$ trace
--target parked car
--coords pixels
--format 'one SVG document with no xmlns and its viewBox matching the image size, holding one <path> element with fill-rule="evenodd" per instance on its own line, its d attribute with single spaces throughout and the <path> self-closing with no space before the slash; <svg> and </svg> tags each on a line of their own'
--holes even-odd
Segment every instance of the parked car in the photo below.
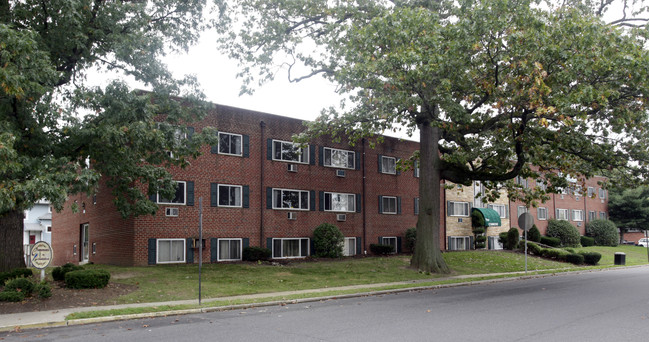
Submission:
<svg viewBox="0 0 649 342">
<path fill-rule="evenodd" d="M 640 246 L 647 247 L 649 243 L 649 238 L 641 238 L 640 240 L 639 238 L 637 245 Z"/>
</svg>

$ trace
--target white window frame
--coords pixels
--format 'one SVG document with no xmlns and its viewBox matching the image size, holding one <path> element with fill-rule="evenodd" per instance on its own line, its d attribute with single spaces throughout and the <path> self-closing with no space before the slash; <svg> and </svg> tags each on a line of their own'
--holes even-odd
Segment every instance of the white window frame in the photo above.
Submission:
<svg viewBox="0 0 649 342">
<path fill-rule="evenodd" d="M 588 187 L 587 190 L 587 195 L 589 198 L 593 198 L 594 194 L 594 187 Z"/>
<path fill-rule="evenodd" d="M 540 220 L 544 221 L 548 219 L 548 211 L 546 207 L 540 207 L 538 208 L 537 209 L 537 216 L 538 220 Z M 542 215 L 541 213 L 543 212 L 544 214 Z"/>
<path fill-rule="evenodd" d="M 309 254 L 310 244 L 310 238 L 272 238 L 272 259 L 290 259 L 303 258 L 307 257 L 310 253 Z M 284 253 L 284 242 L 289 240 L 297 240 L 299 245 L 299 256 L 282 256 Z M 280 256 L 275 256 L 275 241 L 280 241 Z M 302 240 L 306 240 L 306 254 L 302 249 Z"/>
<path fill-rule="evenodd" d="M 217 194 L 217 206 L 220 207 L 241 208 L 243 204 L 243 188 L 241 185 L 219 184 L 218 183 Z M 222 205 L 220 200 L 221 198 L 220 193 L 221 195 L 220 187 L 237 188 L 239 192 L 239 201 L 240 201 L 239 205 Z"/>
<path fill-rule="evenodd" d="M 599 188 L 599 198 L 601 199 L 605 199 L 606 197 L 606 190 L 602 188 Z"/>
<path fill-rule="evenodd" d="M 172 238 L 165 239 L 167 238 L 163 239 L 156 239 L 156 263 L 159 264 L 185 263 L 186 261 L 186 240 L 184 239 Z M 170 248 L 175 240 L 181 243 L 183 252 L 182 253 L 182 260 L 170 261 L 160 261 L 160 242 L 163 241 L 171 241 Z"/>
<path fill-rule="evenodd" d="M 529 212 L 528 208 L 525 206 L 517 206 L 517 218 L 521 216 L 524 212 L 525 213 Z"/>
<path fill-rule="evenodd" d="M 300 144 L 295 143 L 286 141 L 278 140 L 271 140 L 272 146 L 272 160 L 279 161 L 304 164 L 309 164 L 309 145 L 304 145 L 306 146 L 300 149 Z M 276 158 L 277 148 L 276 144 L 279 143 L 281 148 L 283 149 L 284 144 L 291 145 L 292 149 L 296 150 L 298 151 L 294 151 L 297 155 L 297 160 L 289 159 L 283 159 L 283 156 L 280 150 L 280 157 Z"/>
<path fill-rule="evenodd" d="M 571 210 L 571 215 L 572 221 L 579 222 L 583 222 L 584 220 L 584 214 L 583 210 L 578 209 L 575 209 Z M 578 216 L 580 217 L 577 217 Z"/>
<path fill-rule="evenodd" d="M 393 196 L 382 196 L 381 205 L 381 213 L 384 214 L 394 215 L 398 214 L 398 202 L 397 197 Z M 390 211 L 386 211 L 385 201 L 387 200 L 393 200 L 394 202 L 394 212 Z"/>
<path fill-rule="evenodd" d="M 225 132 L 219 132 L 218 135 L 218 154 L 234 156 L 242 156 L 243 154 L 243 136 L 240 134 L 231 133 Z M 239 149 L 240 153 L 224 152 L 221 151 L 221 137 L 222 135 L 226 135 L 230 136 L 229 140 L 231 141 L 232 137 L 238 137 L 239 139 Z M 228 144 L 228 150 L 230 150 L 230 148 L 231 144 Z"/>
<path fill-rule="evenodd" d="M 390 236 L 386 237 L 382 237 L 381 244 L 386 245 L 394 246 L 393 251 L 391 254 L 396 254 L 398 250 L 398 245 L 397 247 L 398 241 L 397 237 L 393 236 Z"/>
<path fill-rule="evenodd" d="M 470 237 L 468 236 L 449 236 L 450 240 L 449 250 L 470 250 Z M 462 240 L 463 248 L 462 249 L 456 248 L 459 240 Z"/>
<path fill-rule="evenodd" d="M 47 225 L 46 228 L 46 232 L 51 233 L 51 229 L 52 227 L 51 225 Z"/>
<path fill-rule="evenodd" d="M 356 247 L 356 237 L 345 237 L 343 243 L 343 256 L 353 256 L 357 254 Z M 351 246 L 353 248 L 354 252 L 353 254 L 348 253 L 348 248 L 345 248 L 345 246 L 347 243 L 347 246 Z"/>
<path fill-rule="evenodd" d="M 331 212 L 344 212 L 348 213 L 356 211 L 356 194 L 340 193 L 328 192 L 324 192 L 324 211 Z M 348 201 L 346 210 L 337 210 L 333 209 L 334 205 L 334 201 L 333 200 L 335 196 L 346 196 Z M 329 209 L 326 207 L 329 206 Z"/>
<path fill-rule="evenodd" d="M 323 147 L 323 165 L 326 167 L 338 168 L 351 169 L 355 169 L 355 163 L 356 155 L 354 151 L 345 150 L 341 149 L 337 149 L 328 147 Z M 345 165 L 337 165 L 333 163 L 334 159 L 333 157 L 334 153 L 343 153 L 347 154 L 346 161 Z M 327 155 L 329 152 L 329 160 L 327 163 Z M 350 160 L 351 155 L 351 165 L 348 165 Z"/>
<path fill-rule="evenodd" d="M 595 211 L 589 211 L 589 213 L 588 220 L 591 221 L 597 219 L 597 212 Z"/>
<path fill-rule="evenodd" d="M 397 171 L 396 168 L 397 158 L 393 157 L 385 156 L 381 156 L 381 173 L 386 174 L 396 175 Z M 393 165 L 394 166 L 394 170 L 387 170 L 386 167 L 385 162 L 388 160 L 393 160 L 393 162 L 390 162 L 387 166 L 391 169 Z"/>
<path fill-rule="evenodd" d="M 470 215 L 470 209 L 469 202 L 455 201 L 449 201 L 449 208 L 447 208 L 447 210 L 448 216 L 455 217 L 469 217 Z M 456 213 L 456 209 L 458 205 L 462 207 L 462 213 Z M 464 214 L 464 209 L 466 209 L 466 211 Z M 452 206 L 452 211 L 451 209 Z"/>
<path fill-rule="evenodd" d="M 520 185 L 524 188 L 528 188 L 528 180 L 519 175 L 520 176 L 516 176 L 515 181 L 517 185 Z"/>
<path fill-rule="evenodd" d="M 563 220 L 568 221 L 569 219 L 569 214 L 568 209 L 564 209 L 558 208 L 556 210 L 557 217 L 555 218 L 558 220 Z M 561 214 L 562 212 L 563 214 L 563 215 Z"/>
<path fill-rule="evenodd" d="M 242 260 L 242 239 L 240 238 L 220 238 L 218 239 L 217 240 L 217 261 L 238 261 Z M 236 244 L 238 241 L 239 247 L 239 253 L 238 258 L 232 259 L 223 259 L 220 257 L 221 253 L 221 241 L 235 242 Z M 230 248 L 230 244 L 228 244 L 228 248 Z M 230 250 L 227 251 L 230 252 Z"/>
<path fill-rule="evenodd" d="M 504 249 L 502 243 L 500 243 L 499 238 L 499 236 L 488 236 L 488 240 L 492 240 L 491 245 L 492 246 L 491 250 L 500 250 Z"/>
<path fill-rule="evenodd" d="M 600 211 L 599 214 L 599 219 L 608 219 L 606 218 L 607 214 L 608 213 Z"/>
<path fill-rule="evenodd" d="M 273 188 L 272 191 L 272 208 L 275 210 L 297 210 L 306 211 L 310 210 L 310 192 L 306 190 L 291 189 Z M 298 192 L 298 207 L 286 207 L 278 206 L 276 198 L 276 192 L 280 192 L 280 197 L 283 198 L 284 196 L 284 192 Z M 306 193 L 306 208 L 302 208 L 302 193 Z M 282 204 L 284 203 L 282 200 Z"/>
<path fill-rule="evenodd" d="M 545 191 L 547 190 L 547 186 L 545 182 L 542 180 L 537 180 L 536 183 L 536 187 Z"/>
<path fill-rule="evenodd" d="M 185 181 L 174 181 L 179 184 L 182 183 L 183 185 L 183 202 L 173 202 L 172 198 L 170 202 L 163 202 L 162 203 L 161 198 L 159 193 L 156 194 L 156 203 L 160 204 L 175 205 L 186 205 L 187 197 L 187 182 Z M 179 189 L 175 190 L 178 191 L 178 190 Z"/>
<path fill-rule="evenodd" d="M 498 213 L 500 218 L 507 218 L 507 206 L 503 204 L 501 204 L 492 203 L 487 205 L 488 208 L 493 210 L 497 212 Z M 500 208 L 503 210 L 498 210 L 495 208 Z"/>
<path fill-rule="evenodd" d="M 419 161 L 417 160 L 418 161 L 414 161 L 413 171 L 414 173 L 414 177 L 419 178 L 420 176 L 420 172 Z"/>
</svg>

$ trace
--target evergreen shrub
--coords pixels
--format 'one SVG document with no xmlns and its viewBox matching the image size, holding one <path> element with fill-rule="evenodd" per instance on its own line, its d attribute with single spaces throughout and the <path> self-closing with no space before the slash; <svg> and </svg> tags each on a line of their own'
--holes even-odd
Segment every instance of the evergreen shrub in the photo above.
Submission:
<svg viewBox="0 0 649 342">
<path fill-rule="evenodd" d="M 101 288 L 105 287 L 108 283 L 110 278 L 110 273 L 104 270 L 78 270 L 76 271 L 70 271 L 65 274 L 65 281 L 66 287 L 75 289 L 96 288 Z"/>
<path fill-rule="evenodd" d="M 602 256 L 600 253 L 596 252 L 582 252 L 579 254 L 583 255 L 584 259 L 584 263 L 590 265 L 597 265 Z"/>
<path fill-rule="evenodd" d="M 335 258 L 340 258 L 343 254 L 343 250 L 344 236 L 336 226 L 328 223 L 322 223 L 315 229 L 313 234 L 314 250 L 314 255 L 318 257 Z"/>
<path fill-rule="evenodd" d="M 40 283 L 35 285 L 34 292 L 37 293 L 40 298 L 50 298 L 52 295 L 51 287 L 50 286 L 47 282 L 44 281 Z"/>
<path fill-rule="evenodd" d="M 9 302 L 19 302 L 25 299 L 25 297 L 24 293 L 20 292 L 12 291 L 2 291 L 4 292 L 0 292 L 0 301 Z"/>
<path fill-rule="evenodd" d="M 415 248 L 416 244 L 416 228 L 408 228 L 405 234 L 405 238 L 406 248 L 413 253 L 414 253 Z"/>
<path fill-rule="evenodd" d="M 75 265 L 71 263 L 67 263 L 62 266 L 56 267 L 55 267 L 52 272 L 52 276 L 55 281 L 61 281 L 65 280 L 65 274 L 69 272 L 74 271 L 82 270 L 85 269 L 81 266 Z"/>
<path fill-rule="evenodd" d="M 595 239 L 591 237 L 587 236 L 581 236 L 580 240 L 581 244 L 583 247 L 587 247 L 594 246 L 595 244 Z"/>
<path fill-rule="evenodd" d="M 583 264 L 585 259 L 583 255 L 575 253 L 569 253 L 566 257 L 566 261 L 573 264 L 578 265 Z"/>
<path fill-rule="evenodd" d="M 504 243 L 503 248 L 509 250 L 513 250 L 517 248 L 520 238 L 520 236 L 518 228 L 513 227 L 507 232 L 505 244 Z"/>
<path fill-rule="evenodd" d="M 527 237 L 528 241 L 536 242 L 540 242 L 541 240 L 541 234 L 539 230 L 536 226 L 537 225 L 533 225 L 527 233 Z"/>
<path fill-rule="evenodd" d="M 258 261 L 262 260 L 264 261 L 270 259 L 272 255 L 272 251 L 268 248 L 252 246 L 250 246 L 243 249 L 242 254 L 242 259 L 245 261 Z"/>
<path fill-rule="evenodd" d="M 613 222 L 609 220 L 600 219 L 596 219 L 589 222 L 586 226 L 586 235 L 594 238 L 596 245 L 603 246 L 610 246 L 614 247 L 617 246 L 619 241 L 618 230 L 616 226 Z"/>
<path fill-rule="evenodd" d="M 569 221 L 552 219 L 549 221 L 546 236 L 558 238 L 561 242 L 561 246 L 566 247 L 580 247 L 580 233 Z"/>
<path fill-rule="evenodd" d="M 391 254 L 395 252 L 394 249 L 392 245 L 378 244 L 370 244 L 370 250 L 373 254 L 378 255 L 386 255 Z"/>
<path fill-rule="evenodd" d="M 30 296 L 34 289 L 34 285 L 29 279 L 25 278 L 17 278 L 8 281 L 5 285 L 4 291 L 9 292 L 13 291 L 22 293 L 26 296 Z"/>
<path fill-rule="evenodd" d="M 559 247 L 561 242 L 560 241 L 558 238 L 551 237 L 545 236 L 541 236 L 540 243 L 546 245 L 553 247 Z"/>
</svg>

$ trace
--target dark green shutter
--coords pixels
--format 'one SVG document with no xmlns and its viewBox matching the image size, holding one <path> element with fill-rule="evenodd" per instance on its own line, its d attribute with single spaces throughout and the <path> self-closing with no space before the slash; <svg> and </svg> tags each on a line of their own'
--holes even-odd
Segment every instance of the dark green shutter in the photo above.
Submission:
<svg viewBox="0 0 649 342">
<path fill-rule="evenodd" d="M 324 165 L 324 148 L 325 147 L 321 146 L 319 148 L 319 165 L 322 166 Z"/>
<path fill-rule="evenodd" d="M 360 157 L 360 152 L 355 152 L 355 168 L 356 170 L 360 170 L 361 166 Z"/>
<path fill-rule="evenodd" d="M 248 158 L 250 154 L 250 139 L 249 135 L 243 135 L 243 157 Z"/>
<path fill-rule="evenodd" d="M 249 208 L 250 204 L 249 206 L 250 199 L 249 201 L 250 195 L 250 190 L 249 186 L 245 185 L 242 187 L 243 195 L 243 208 Z"/>
<path fill-rule="evenodd" d="M 453 212 L 451 205 L 451 201 L 447 201 L 447 207 L 446 205 L 447 211 L 447 215 L 445 216 L 452 216 Z"/>
<path fill-rule="evenodd" d="M 311 211 L 315 211 L 316 209 L 316 197 L 315 192 L 316 191 L 312 190 L 310 192 L 310 209 Z"/>
<path fill-rule="evenodd" d="M 271 238 L 267 238 L 267 248 L 271 250 L 272 251 L 273 251 L 273 247 L 272 243 L 273 239 Z"/>
<path fill-rule="evenodd" d="M 216 262 L 218 261 L 217 238 L 211 238 L 210 241 L 210 261 L 212 262 Z"/>
<path fill-rule="evenodd" d="M 243 238 L 242 241 L 242 249 L 248 248 L 249 246 L 249 238 Z"/>
<path fill-rule="evenodd" d="M 319 211 L 324 211 L 325 203 L 325 198 L 324 193 L 325 192 L 321 191 L 319 193 Z"/>
<path fill-rule="evenodd" d="M 157 194 L 158 193 L 149 195 L 149 200 L 155 203 L 157 203 Z"/>
<path fill-rule="evenodd" d="M 186 202 L 187 206 L 193 206 L 194 204 L 194 182 L 192 181 L 187 181 L 186 184 L 187 190 L 186 188 L 187 196 L 187 200 Z"/>
<path fill-rule="evenodd" d="M 383 244 L 383 238 L 384 237 L 380 236 L 378 238 L 378 244 Z"/>
<path fill-rule="evenodd" d="M 448 237 L 447 242 L 447 250 L 452 250 L 451 246 L 452 242 L 452 241 L 451 237 Z"/>
<path fill-rule="evenodd" d="M 267 209 L 272 209 L 272 191 L 273 193 L 272 189 L 273 188 L 267 187 L 266 206 Z"/>
<path fill-rule="evenodd" d="M 378 157 L 378 172 L 381 173 L 383 172 L 382 167 L 382 155 L 379 154 Z"/>
<path fill-rule="evenodd" d="M 488 248 L 489 250 L 493 249 L 492 245 L 493 241 L 493 239 L 489 237 L 487 239 L 488 244 Z"/>
<path fill-rule="evenodd" d="M 157 254 L 156 256 L 157 248 L 157 242 L 155 238 L 151 238 L 149 239 L 148 240 L 148 264 L 151 265 L 155 265 L 157 260 Z"/>
<path fill-rule="evenodd" d="M 401 197 L 397 197 L 397 214 L 401 214 L 402 210 L 401 209 Z"/>
<path fill-rule="evenodd" d="M 309 164 L 311 165 L 315 165 L 315 145 L 309 145 Z"/>
<path fill-rule="evenodd" d="M 186 263 L 188 263 L 189 264 L 194 262 L 194 251 L 192 247 L 193 245 L 193 238 L 187 238 L 186 241 Z"/>
<path fill-rule="evenodd" d="M 355 195 L 356 199 L 356 211 L 357 213 L 361 213 L 362 209 L 361 194 L 357 194 Z"/>
<path fill-rule="evenodd" d="M 469 249 L 474 250 L 475 248 L 474 240 L 474 236 L 470 236 L 469 239 L 470 240 Z"/>
<path fill-rule="evenodd" d="M 362 242 L 361 237 L 356 237 L 356 253 L 357 255 L 361 255 L 363 254 L 362 247 Z"/>
<path fill-rule="evenodd" d="M 402 237 L 397 237 L 397 248 L 396 253 L 398 254 L 402 253 Z"/>
<path fill-rule="evenodd" d="M 381 215 L 383 213 L 382 202 L 383 196 L 378 196 L 378 211 Z"/>
<path fill-rule="evenodd" d="M 272 150 L 273 150 L 272 145 L 272 139 L 268 138 L 270 139 L 267 139 L 267 160 L 271 160 L 273 159 Z"/>
<path fill-rule="evenodd" d="M 218 184 L 216 183 L 210 183 L 210 205 L 213 207 L 217 207 L 218 205 L 218 198 L 217 194 L 218 188 Z"/>
</svg>

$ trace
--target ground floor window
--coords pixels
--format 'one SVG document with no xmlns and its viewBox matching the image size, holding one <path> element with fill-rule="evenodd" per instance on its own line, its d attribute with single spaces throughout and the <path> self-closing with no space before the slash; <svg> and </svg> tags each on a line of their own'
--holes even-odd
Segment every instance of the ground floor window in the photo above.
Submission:
<svg viewBox="0 0 649 342">
<path fill-rule="evenodd" d="M 218 239 L 218 261 L 233 261 L 242 259 L 242 253 L 241 255 L 242 247 L 242 239 Z"/>
<path fill-rule="evenodd" d="M 497 236 L 489 236 L 488 239 L 488 249 L 493 250 L 501 250 L 503 249 L 503 245 L 502 244 L 499 240 L 499 237 Z"/>
<path fill-rule="evenodd" d="M 470 249 L 470 237 L 468 236 L 452 236 L 450 237 L 449 238 L 449 250 L 466 250 Z"/>
<path fill-rule="evenodd" d="M 392 253 L 397 253 L 398 249 L 397 248 L 397 238 L 395 237 L 382 237 L 382 242 L 380 243 L 384 245 L 388 245 L 392 246 Z"/>
<path fill-rule="evenodd" d="M 285 239 L 273 239 L 273 258 L 300 258 L 305 257 L 309 255 L 309 238 L 287 238 Z"/>
<path fill-rule="evenodd" d="M 157 263 L 185 263 L 185 249 L 186 243 L 184 239 L 157 239 Z"/>
<path fill-rule="evenodd" d="M 351 256 L 356 255 L 356 238 L 354 237 L 347 237 L 344 239 L 343 246 L 343 255 L 346 256 Z"/>
</svg>

